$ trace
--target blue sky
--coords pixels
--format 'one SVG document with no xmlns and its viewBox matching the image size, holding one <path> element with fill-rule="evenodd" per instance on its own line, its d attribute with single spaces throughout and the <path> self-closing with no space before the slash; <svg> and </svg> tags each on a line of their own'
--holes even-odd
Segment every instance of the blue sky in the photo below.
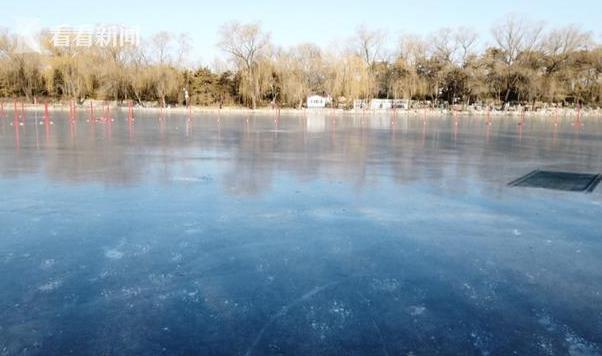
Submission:
<svg viewBox="0 0 602 356">
<path fill-rule="evenodd" d="M 443 27 L 463 26 L 474 27 L 487 41 L 491 25 L 509 12 L 552 25 L 579 24 L 584 30 L 593 31 L 598 41 L 602 32 L 599 26 L 602 15 L 602 0 L 575 0 L 569 1 L 545 0 L 458 0 L 454 1 L 432 0 L 374 0 L 368 1 L 310 0 L 289 2 L 281 0 L 239 0 L 207 1 L 177 0 L 170 2 L 112 0 L 76 1 L 7 0 L 0 8 L 0 26 L 11 27 L 17 18 L 39 18 L 43 26 L 52 27 L 62 25 L 74 26 L 101 23 L 121 24 L 131 26 L 139 26 L 143 35 L 162 30 L 189 33 L 193 40 L 195 58 L 209 64 L 220 51 L 214 46 L 217 41 L 217 32 L 221 24 L 232 20 L 249 21 L 260 21 L 265 30 L 271 32 L 274 43 L 285 46 L 303 42 L 313 42 L 325 47 L 351 36 L 357 26 L 363 24 L 371 28 L 380 28 L 389 31 L 391 42 L 402 32 L 425 34 Z"/>
</svg>

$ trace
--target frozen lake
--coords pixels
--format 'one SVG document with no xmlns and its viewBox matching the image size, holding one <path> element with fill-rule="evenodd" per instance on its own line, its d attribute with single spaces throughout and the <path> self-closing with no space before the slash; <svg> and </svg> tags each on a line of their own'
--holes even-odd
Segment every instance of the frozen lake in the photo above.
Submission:
<svg viewBox="0 0 602 356">
<path fill-rule="evenodd" d="M 43 126 L 42 114 L 28 113 L 25 125 L 16 127 L 10 114 L 0 122 L 0 354 L 210 354 L 246 355 L 293 354 L 422 355 L 445 354 L 599 355 L 602 350 L 602 187 L 590 194 L 510 187 L 507 183 L 536 169 L 602 173 L 602 119 L 584 119 L 582 127 L 571 118 L 541 119 L 494 118 L 490 126 L 481 118 L 427 118 L 339 116 L 194 116 L 140 116 L 132 123 L 122 116 L 110 124 L 88 122 L 84 113 L 74 124 L 64 114 L 52 114 L 53 125 Z"/>
</svg>

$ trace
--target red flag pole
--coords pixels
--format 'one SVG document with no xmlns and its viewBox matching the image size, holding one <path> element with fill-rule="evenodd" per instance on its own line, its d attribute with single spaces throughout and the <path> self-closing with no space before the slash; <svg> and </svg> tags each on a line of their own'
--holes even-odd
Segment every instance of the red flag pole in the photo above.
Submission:
<svg viewBox="0 0 602 356">
<path fill-rule="evenodd" d="M 46 139 L 48 142 L 50 135 L 50 123 L 49 116 L 48 101 L 46 100 L 45 104 L 44 123 L 45 129 Z"/>
</svg>

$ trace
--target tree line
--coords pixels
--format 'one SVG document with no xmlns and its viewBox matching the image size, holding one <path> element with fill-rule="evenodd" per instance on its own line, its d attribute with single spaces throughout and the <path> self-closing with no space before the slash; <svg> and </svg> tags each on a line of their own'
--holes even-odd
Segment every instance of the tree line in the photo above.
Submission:
<svg viewBox="0 0 602 356">
<path fill-rule="evenodd" d="M 484 44 L 478 33 L 468 28 L 445 28 L 426 36 L 406 34 L 391 42 L 385 32 L 361 26 L 341 48 L 327 50 L 309 42 L 286 48 L 273 45 L 269 34 L 256 23 L 227 23 L 219 30 L 217 44 L 229 61 L 226 71 L 205 67 L 192 68 L 183 64 L 190 55 L 190 39 L 161 31 L 137 46 L 105 47 L 53 47 L 50 32 L 42 32 L 38 38 L 43 51 L 31 52 L 19 50 L 19 37 L 6 30 L 0 31 L 0 97 L 23 97 L 31 101 L 39 97 L 82 102 L 88 99 L 119 101 L 132 100 L 143 105 L 159 105 L 190 104 L 208 106 L 242 105 L 254 108 L 267 105 L 301 108 L 308 96 L 313 94 L 331 97 L 333 106 L 350 108 L 354 100 L 380 98 L 403 99 L 435 107 L 478 104 L 504 108 L 514 104 L 535 106 L 548 105 L 600 107 L 602 103 L 602 46 L 594 41 L 592 34 L 574 25 L 552 28 L 516 17 L 509 16 L 492 26 L 489 43 Z"/>
</svg>

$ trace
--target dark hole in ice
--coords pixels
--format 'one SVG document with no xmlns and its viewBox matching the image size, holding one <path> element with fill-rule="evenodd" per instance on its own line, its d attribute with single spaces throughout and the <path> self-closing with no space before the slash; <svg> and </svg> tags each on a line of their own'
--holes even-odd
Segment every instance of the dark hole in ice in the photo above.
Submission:
<svg viewBox="0 0 602 356">
<path fill-rule="evenodd" d="M 516 187 L 532 187 L 566 191 L 581 192 L 593 192 L 602 179 L 601 174 L 591 174 L 567 172 L 544 171 L 536 170 L 512 182 L 508 185 Z"/>
</svg>

